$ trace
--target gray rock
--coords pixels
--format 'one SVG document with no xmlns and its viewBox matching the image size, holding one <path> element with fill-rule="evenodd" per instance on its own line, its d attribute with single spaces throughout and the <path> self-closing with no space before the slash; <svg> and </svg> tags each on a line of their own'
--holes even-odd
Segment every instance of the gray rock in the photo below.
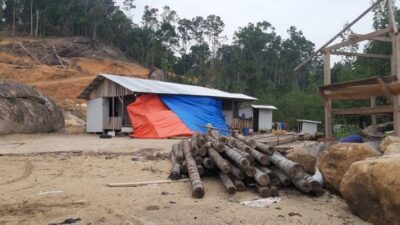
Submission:
<svg viewBox="0 0 400 225">
<path fill-rule="evenodd" d="M 0 82 L 0 135 L 2 134 L 21 133 L 54 132 L 58 131 L 64 127 L 64 118 L 63 114 L 52 99 L 31 87 L 27 85 L 16 82 Z"/>
</svg>

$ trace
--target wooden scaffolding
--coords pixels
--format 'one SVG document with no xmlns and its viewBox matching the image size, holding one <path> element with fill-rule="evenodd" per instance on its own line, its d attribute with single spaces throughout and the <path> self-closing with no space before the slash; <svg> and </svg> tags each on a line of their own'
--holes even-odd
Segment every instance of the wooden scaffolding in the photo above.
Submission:
<svg viewBox="0 0 400 225">
<path fill-rule="evenodd" d="M 398 32 L 398 25 L 395 19 L 393 9 L 392 0 L 386 0 L 386 5 L 388 17 L 389 27 L 366 34 L 359 34 L 351 35 L 349 39 L 337 44 L 330 45 L 346 31 L 349 29 L 369 12 L 385 0 L 378 0 L 359 16 L 345 27 L 336 35 L 307 59 L 295 68 L 295 72 L 311 60 L 318 54 L 322 53 L 324 57 L 324 86 L 319 87 L 320 94 L 324 102 L 325 114 L 325 133 L 327 138 L 333 137 L 333 126 L 332 117 L 336 115 L 371 115 L 372 124 L 376 124 L 376 115 L 392 113 L 394 130 L 395 135 L 400 136 L 400 115 L 399 111 L 400 99 L 400 64 L 399 60 L 400 54 L 400 42 Z M 341 83 L 332 84 L 331 73 L 331 55 L 351 56 L 384 59 L 391 60 L 391 75 L 387 76 L 379 76 L 371 78 Z M 340 51 L 339 49 L 363 41 L 372 41 L 391 42 L 392 46 L 392 55 L 369 54 Z M 372 107 L 345 109 L 332 109 L 332 100 L 360 100 L 358 99 L 370 100 Z M 387 100 L 388 106 L 376 106 L 375 101 L 377 96 L 384 96 Z"/>
</svg>

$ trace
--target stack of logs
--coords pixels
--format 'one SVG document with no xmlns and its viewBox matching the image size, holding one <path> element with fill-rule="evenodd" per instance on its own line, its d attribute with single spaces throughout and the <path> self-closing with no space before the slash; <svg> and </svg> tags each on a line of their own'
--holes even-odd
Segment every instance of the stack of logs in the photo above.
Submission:
<svg viewBox="0 0 400 225">
<path fill-rule="evenodd" d="M 320 183 L 307 174 L 302 166 L 294 162 L 287 159 L 279 153 L 272 150 L 271 146 L 263 144 L 247 138 L 239 134 L 233 134 L 233 136 L 225 136 L 219 135 L 217 131 L 211 129 L 207 134 L 194 133 L 192 139 L 185 139 L 180 142 L 173 145 L 170 155 L 170 159 L 173 165 L 170 174 L 170 179 L 176 180 L 189 175 L 192 187 L 192 196 L 196 198 L 200 198 L 204 196 L 204 188 L 202 182 L 201 177 L 218 176 L 229 194 L 234 194 L 238 191 L 244 191 L 248 189 L 255 190 L 259 193 L 261 197 L 279 196 L 279 189 L 292 185 L 303 192 L 317 195 L 323 193 Z"/>
</svg>

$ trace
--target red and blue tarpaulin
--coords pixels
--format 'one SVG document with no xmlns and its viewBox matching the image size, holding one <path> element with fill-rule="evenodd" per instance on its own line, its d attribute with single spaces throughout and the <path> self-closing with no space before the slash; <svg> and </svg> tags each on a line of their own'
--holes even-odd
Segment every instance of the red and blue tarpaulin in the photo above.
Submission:
<svg viewBox="0 0 400 225">
<path fill-rule="evenodd" d="M 211 97 L 196 96 L 178 95 L 160 95 L 161 100 L 167 105 L 169 109 L 173 111 L 185 124 L 191 131 L 196 131 L 204 133 L 208 130 L 204 126 L 210 124 L 214 127 L 224 129 L 218 133 L 225 135 L 229 133 L 222 111 L 222 101 L 219 99 Z"/>
<path fill-rule="evenodd" d="M 154 94 L 144 94 L 137 97 L 135 102 L 131 104 L 127 108 L 128 113 L 134 132 L 132 137 L 141 138 L 166 138 L 180 136 L 191 136 L 192 132 L 178 117 L 174 112 L 167 108 L 167 107 L 160 99 L 158 95 Z"/>
</svg>

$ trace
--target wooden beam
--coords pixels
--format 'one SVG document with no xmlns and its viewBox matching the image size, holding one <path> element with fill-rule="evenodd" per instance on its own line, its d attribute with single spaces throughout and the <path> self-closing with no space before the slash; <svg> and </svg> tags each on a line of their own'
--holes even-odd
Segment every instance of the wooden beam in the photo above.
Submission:
<svg viewBox="0 0 400 225">
<path fill-rule="evenodd" d="M 393 107 L 391 106 L 379 106 L 381 107 L 376 107 L 372 108 L 368 107 L 360 108 L 340 109 L 333 109 L 332 111 L 334 115 L 364 115 L 383 114 L 392 113 L 393 111 Z"/>
<path fill-rule="evenodd" d="M 392 28 L 386 28 L 384 29 L 378 30 L 367 34 L 356 36 L 358 37 L 354 37 L 342 42 L 328 47 L 323 51 L 328 52 L 354 44 L 362 41 L 369 40 L 375 37 L 384 35 L 392 31 Z"/>
<path fill-rule="evenodd" d="M 378 77 L 371 77 L 373 78 L 369 78 L 357 80 L 346 82 L 337 83 L 328 85 L 320 86 L 319 89 L 321 92 L 327 90 L 335 90 L 348 87 L 365 85 L 376 84 L 378 83 L 377 80 Z M 395 76 L 383 76 L 382 79 L 385 83 L 390 83 L 397 80 L 397 77 Z"/>
<path fill-rule="evenodd" d="M 374 84 L 370 85 L 356 86 L 348 87 L 332 91 L 326 91 L 322 94 L 321 94 L 324 99 L 336 100 L 359 99 L 368 99 L 373 96 L 386 96 L 386 95 L 382 89 L 381 85 L 377 84 Z M 400 83 L 395 83 L 385 84 L 387 85 L 387 89 L 390 94 L 395 96 L 400 94 Z"/>
<path fill-rule="evenodd" d="M 332 114 L 332 104 L 331 100 L 326 100 L 324 101 L 325 121 L 325 134 L 326 138 L 331 138 L 333 137 L 333 133 Z M 331 84 L 331 75 L 330 54 L 329 52 L 324 54 L 324 84 L 327 85 Z"/>
<path fill-rule="evenodd" d="M 377 117 L 374 113 L 372 116 L 371 114 L 371 125 L 374 127 L 376 127 L 377 123 Z M 371 96 L 370 103 L 371 108 L 375 108 L 376 106 L 376 98 L 374 95 L 372 98 Z"/>
<path fill-rule="evenodd" d="M 389 55 L 370 54 L 359 53 L 353 52 L 335 51 L 331 51 L 331 54 L 334 55 L 350 56 L 363 57 L 371 58 L 384 59 L 391 59 L 391 56 Z"/>
<path fill-rule="evenodd" d="M 395 19 L 394 13 L 393 11 L 393 7 L 392 0 L 388 0 L 386 1 L 387 3 L 388 15 L 389 25 L 392 29 L 394 34 L 396 35 L 398 34 L 398 30 L 397 23 Z"/>
<path fill-rule="evenodd" d="M 391 38 L 384 36 L 376 36 L 378 37 L 373 37 L 370 39 L 368 40 L 375 41 L 390 42 L 392 42 Z M 363 35 L 361 34 L 351 34 L 350 37 L 350 39 L 354 38 L 358 38 Z"/>
<path fill-rule="evenodd" d="M 366 10 L 360 15 L 350 23 L 346 26 L 338 33 L 326 43 L 313 53 L 304 61 L 297 66 L 295 67 L 294 71 L 296 71 L 298 70 L 306 64 L 322 51 L 324 49 L 329 45 L 332 43 L 346 31 L 349 29 L 357 22 L 361 19 L 368 13 L 383 1 L 384 0 L 378 0 L 373 4 Z"/>
<path fill-rule="evenodd" d="M 382 79 L 383 78 L 377 78 L 379 84 L 382 89 L 382 93 L 383 91 L 385 98 L 386 96 L 387 101 L 391 106 L 392 102 L 392 96 L 388 86 Z"/>
</svg>

